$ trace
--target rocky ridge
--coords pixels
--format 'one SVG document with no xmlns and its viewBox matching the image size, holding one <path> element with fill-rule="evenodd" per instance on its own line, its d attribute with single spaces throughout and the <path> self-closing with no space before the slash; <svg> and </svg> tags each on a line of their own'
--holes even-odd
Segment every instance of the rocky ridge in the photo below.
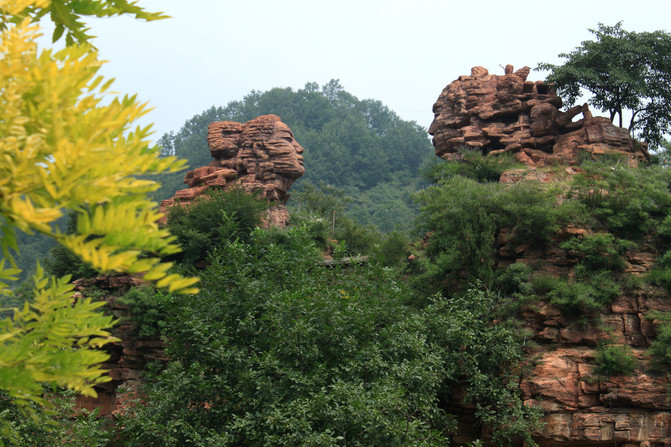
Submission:
<svg viewBox="0 0 671 447">
<path fill-rule="evenodd" d="M 111 313 L 117 321 L 110 333 L 120 340 L 105 345 L 104 349 L 111 357 L 100 366 L 108 371 L 111 381 L 95 386 L 97 397 L 77 396 L 76 407 L 90 410 L 98 409 L 101 416 L 116 416 L 123 412 L 130 400 L 137 397 L 137 391 L 143 381 L 143 372 L 147 364 L 158 361 L 165 361 L 164 345 L 160 339 L 139 337 L 128 307 L 118 300 L 133 287 L 139 287 L 145 284 L 140 279 L 125 275 L 105 275 L 95 278 L 75 280 L 75 299 L 84 296 L 90 296 L 93 290 L 104 295 L 106 313 Z"/>
</svg>

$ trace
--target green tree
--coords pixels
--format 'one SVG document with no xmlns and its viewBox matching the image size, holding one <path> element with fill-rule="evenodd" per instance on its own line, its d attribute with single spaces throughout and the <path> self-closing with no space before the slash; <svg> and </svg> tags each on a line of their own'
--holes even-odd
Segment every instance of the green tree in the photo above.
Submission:
<svg viewBox="0 0 671 447">
<path fill-rule="evenodd" d="M 315 262 L 318 257 L 306 228 L 293 227 L 286 230 L 252 230 L 246 242 L 232 239 L 216 248 L 204 272 L 202 292 L 188 302 L 147 289 L 134 293 L 132 308 L 147 332 L 168 334 L 168 363 L 146 382 L 145 397 L 121 422 L 120 436 L 125 446 L 295 445 L 334 446 L 447 446 L 456 425 L 449 409 L 463 398 L 451 393 L 457 384 L 468 385 L 467 401 L 477 407 L 476 417 L 493 430 L 496 444 L 509 445 L 512 438 L 528 436 L 538 419 L 538 410 L 524 405 L 518 385 L 522 347 L 522 330 L 506 322 L 493 323 L 492 318 L 499 304 L 494 294 L 475 288 L 449 300 L 435 295 L 428 306 L 420 310 L 405 304 L 409 290 L 394 269 L 375 264 L 354 264 L 347 267 L 327 268 Z"/>
<path fill-rule="evenodd" d="M 170 264 L 160 262 L 160 256 L 177 252 L 173 237 L 157 224 L 160 215 L 146 195 L 158 187 L 156 182 L 138 179 L 137 175 L 179 170 L 184 164 L 173 158 L 157 158 L 158 149 L 149 146 L 149 128 L 130 128 L 147 110 L 135 97 L 110 97 L 105 94 L 111 83 L 97 74 L 101 64 L 95 50 L 84 42 L 87 37 L 83 25 L 77 21 L 80 15 L 103 16 L 120 13 L 144 14 L 140 8 L 124 1 L 0 0 L 0 159 L 0 244 L 4 257 L 0 264 L 0 294 L 13 295 L 11 284 L 19 272 L 13 259 L 18 251 L 16 232 L 41 233 L 55 239 L 98 270 L 140 273 L 161 287 L 192 292 L 195 279 L 167 273 Z M 108 380 L 99 364 L 109 357 L 98 348 L 113 339 L 108 332 L 113 320 L 97 310 L 103 305 L 87 299 L 73 300 L 70 278 L 46 278 L 38 265 L 34 279 L 33 299 L 0 322 L 0 388 L 9 398 L 27 408 L 26 402 L 43 403 L 42 384 L 65 387 L 86 395 L 95 395 L 93 385 Z M 67 29 L 66 42 L 80 41 L 82 45 L 71 45 L 60 51 L 38 50 L 36 40 L 40 27 L 34 22 L 48 13 L 56 25 L 55 40 Z M 57 222 L 70 209 L 78 214 L 76 232 L 64 235 Z M 15 429 L 2 418 L 0 422 L 0 442 L 11 439 Z"/>
<path fill-rule="evenodd" d="M 619 22 L 612 27 L 599 23 L 597 30 L 590 29 L 597 39 L 584 41 L 574 51 L 558 55 L 566 60 L 563 66 L 540 62 L 538 69 L 551 71 L 546 80 L 557 86 L 559 95 L 571 106 L 582 96 L 582 88 L 593 94 L 589 101 L 594 106 L 609 113 L 612 121 L 619 116 L 619 125 L 623 127 L 623 111 L 628 110 L 631 114 L 628 128 L 632 134 L 637 133 L 653 148 L 660 145 L 671 124 L 671 34 L 661 31 L 636 33 L 624 30 Z"/>
</svg>

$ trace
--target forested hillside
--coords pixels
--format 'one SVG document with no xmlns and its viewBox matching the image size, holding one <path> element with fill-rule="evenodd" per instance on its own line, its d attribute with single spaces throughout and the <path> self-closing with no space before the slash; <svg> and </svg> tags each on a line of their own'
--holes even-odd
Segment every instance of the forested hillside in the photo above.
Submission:
<svg viewBox="0 0 671 447">
<path fill-rule="evenodd" d="M 422 167 L 435 163 L 432 145 L 424 129 L 415 123 L 402 120 L 378 100 L 360 100 L 345 91 L 338 81 L 334 80 L 321 87 L 313 82 L 296 91 L 289 88 L 275 88 L 266 92 L 252 92 L 240 101 L 234 101 L 223 107 L 213 107 L 187 121 L 180 130 L 163 135 L 157 143 L 162 146 L 162 156 L 174 155 L 187 160 L 191 168 L 207 165 L 212 161 L 206 140 L 208 126 L 211 122 L 225 120 L 245 122 L 263 114 L 277 114 L 291 129 L 304 150 L 306 173 L 293 187 L 291 193 L 295 196 L 305 195 L 301 205 L 290 199 L 289 208 L 304 207 L 305 203 L 314 211 L 314 200 L 317 195 L 321 207 L 329 200 L 331 208 L 322 212 L 329 215 L 335 210 L 340 218 L 345 213 L 363 226 L 371 225 L 384 232 L 399 230 L 406 234 L 411 231 L 417 208 L 411 197 L 425 182 L 419 173 Z M 53 241 L 43 236 L 19 233 L 19 245 L 23 254 L 18 260 L 21 271 L 18 283 L 29 278 L 33 273 L 36 260 L 44 263 L 54 245 Z M 175 191 L 185 188 L 183 171 L 158 176 L 162 186 L 153 196 L 158 201 L 171 197 Z M 66 218 L 60 225 L 65 226 Z"/>
<path fill-rule="evenodd" d="M 348 214 L 364 225 L 373 225 L 386 232 L 397 228 L 407 232 L 411 227 L 416 211 L 410 196 L 422 183 L 419 168 L 435 159 L 431 143 L 425 130 L 415 123 L 402 120 L 379 101 L 358 99 L 344 90 L 337 80 L 333 80 L 322 87 L 310 82 L 303 89 L 275 88 L 265 92 L 252 92 L 240 101 L 234 101 L 223 107 L 213 107 L 187 121 L 179 131 L 166 134 L 159 140 L 164 155 L 174 155 L 188 160 L 191 168 L 207 165 L 212 160 L 206 141 L 208 124 L 214 121 L 227 120 L 244 122 L 265 114 L 277 114 L 292 130 L 296 139 L 305 149 L 304 158 L 305 174 L 293 187 L 294 194 L 300 192 L 305 184 L 322 185 L 342 190 L 349 199 L 346 205 Z M 156 197 L 161 200 L 170 197 L 176 191 L 185 187 L 182 181 L 183 173 L 162 178 L 163 187 Z"/>
<path fill-rule="evenodd" d="M 440 153 L 441 140 L 450 147 L 437 162 L 424 129 L 403 120 L 378 101 L 356 99 L 336 81 L 253 93 L 224 107 L 213 107 L 161 138 L 162 154 L 151 148 L 146 129 L 128 130 L 144 108 L 131 97 L 105 103 L 95 96 L 78 96 L 81 80 L 95 91 L 97 63 L 92 47 L 71 45 L 89 40 L 80 15 L 106 16 L 123 12 L 150 19 L 161 17 L 121 0 L 104 5 L 92 1 L 54 2 L 55 40 L 64 32 L 68 46 L 59 56 L 47 52 L 36 60 L 37 42 L 22 17 L 47 15 L 44 4 L 28 0 L 28 10 L 0 0 L 0 33 L 17 57 L 0 57 L 5 119 L 0 119 L 4 176 L 0 185 L 0 244 L 5 256 L 0 271 L 0 446 L 137 447 L 287 446 L 390 447 L 421 446 L 518 447 L 671 446 L 671 171 L 666 161 L 670 120 L 657 114 L 628 129 L 613 129 L 612 118 L 625 107 L 657 108 L 657 98 L 628 100 L 611 110 L 611 121 L 580 106 L 583 118 L 558 110 L 559 99 L 543 81 L 525 81 L 530 68 L 515 72 L 511 65 L 496 80 L 481 66 L 442 92 L 431 130 Z M 304 148 L 306 174 L 294 189 L 292 216 L 286 227 L 263 225 L 273 202 L 236 184 L 199 189 L 204 194 L 166 209 L 165 221 L 149 198 L 164 199 L 182 187 L 184 165 L 173 156 L 187 158 L 193 168 L 210 163 L 206 126 L 215 120 L 247 121 L 265 113 L 281 116 Z M 599 29 L 609 49 L 619 42 L 664 60 L 666 80 L 671 68 L 671 51 L 642 51 L 648 42 L 671 44 L 671 35 L 626 34 L 619 26 Z M 47 254 L 42 240 L 19 232 L 39 233 L 60 243 L 37 273 L 35 282 L 21 287 L 11 253 L 21 244 L 21 266 Z M 639 136 L 664 148 L 653 158 Z M 162 189 L 144 179 L 154 174 L 164 181 Z M 602 71 L 623 72 L 620 65 Z"/>
</svg>

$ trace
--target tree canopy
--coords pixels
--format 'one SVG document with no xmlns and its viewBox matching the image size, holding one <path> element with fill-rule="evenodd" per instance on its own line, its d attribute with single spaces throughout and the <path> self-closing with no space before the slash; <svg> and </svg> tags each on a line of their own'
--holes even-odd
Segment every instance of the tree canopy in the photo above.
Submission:
<svg viewBox="0 0 671 447">
<path fill-rule="evenodd" d="M 596 39 L 584 41 L 573 51 L 558 55 L 566 60 L 563 65 L 540 63 L 537 69 L 550 70 L 547 81 L 555 85 L 560 96 L 571 106 L 583 95 L 582 88 L 592 93 L 589 103 L 610 114 L 611 121 L 619 116 L 619 126 L 623 126 L 623 115 L 626 110 L 631 114 L 628 126 L 631 133 L 637 135 L 653 147 L 659 146 L 671 125 L 671 34 L 663 31 L 645 32 L 634 32 L 623 30 L 621 21 L 613 26 L 599 24 L 597 29 L 590 29 Z"/>
</svg>

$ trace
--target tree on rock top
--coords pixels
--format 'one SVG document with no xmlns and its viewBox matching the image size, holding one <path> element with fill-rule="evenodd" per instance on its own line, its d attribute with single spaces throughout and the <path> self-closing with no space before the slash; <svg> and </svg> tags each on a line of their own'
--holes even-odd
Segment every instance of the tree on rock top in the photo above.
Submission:
<svg viewBox="0 0 671 447">
<path fill-rule="evenodd" d="M 628 111 L 632 114 L 628 126 L 630 133 L 636 134 L 652 147 L 660 146 L 663 136 L 671 130 L 671 34 L 663 31 L 645 32 L 632 32 L 622 29 L 622 21 L 612 26 L 599 24 L 597 30 L 590 29 L 597 39 L 584 41 L 572 52 L 558 55 L 566 60 L 563 65 L 540 63 L 536 69 L 552 71 L 545 81 L 555 84 L 559 94 L 570 107 L 582 96 L 581 88 L 593 94 L 588 103 L 610 114 L 610 119 L 619 118 L 619 125 L 623 128 L 623 112 Z"/>
</svg>

